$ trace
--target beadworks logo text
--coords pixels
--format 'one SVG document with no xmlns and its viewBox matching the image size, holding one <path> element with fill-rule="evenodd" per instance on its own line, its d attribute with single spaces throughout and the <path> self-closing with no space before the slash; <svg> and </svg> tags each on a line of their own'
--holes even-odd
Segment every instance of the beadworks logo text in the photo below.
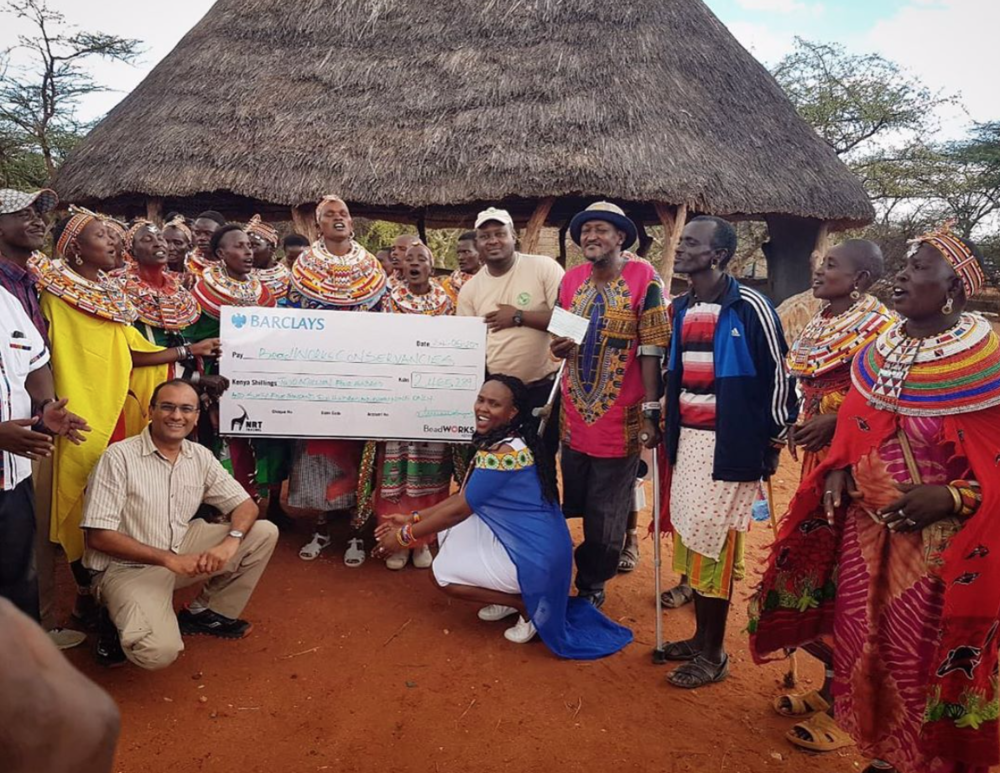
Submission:
<svg viewBox="0 0 1000 773">
<path fill-rule="evenodd" d="M 437 434 L 448 434 L 471 435 L 474 433 L 474 427 L 463 425 L 452 425 L 434 426 L 425 424 L 422 430 L 426 433 Z"/>
</svg>

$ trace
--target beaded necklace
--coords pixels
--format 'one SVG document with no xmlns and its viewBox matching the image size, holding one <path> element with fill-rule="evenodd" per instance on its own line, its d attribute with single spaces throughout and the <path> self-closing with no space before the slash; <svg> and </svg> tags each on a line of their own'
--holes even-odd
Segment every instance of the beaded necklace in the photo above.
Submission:
<svg viewBox="0 0 1000 773">
<path fill-rule="evenodd" d="M 197 249 L 189 252 L 185 258 L 185 268 L 187 272 L 193 274 L 196 278 L 201 278 L 207 268 L 217 264 L 217 262 L 209 261 L 205 260 Z"/>
<path fill-rule="evenodd" d="M 892 323 L 893 315 L 878 299 L 870 295 L 864 295 L 847 310 L 835 316 L 828 316 L 829 303 L 825 305 L 809 322 L 792 345 L 787 361 L 790 372 L 798 378 L 816 378 L 850 362 L 859 351 Z"/>
<path fill-rule="evenodd" d="M 463 272 L 460 268 L 452 272 L 449 278 L 450 285 L 454 292 L 457 294 L 461 288 L 468 280 L 472 278 L 475 274 Z"/>
<path fill-rule="evenodd" d="M 124 288 L 126 294 L 138 313 L 138 319 L 148 325 L 170 331 L 179 331 L 195 322 L 200 315 L 200 308 L 194 296 L 182 286 L 179 275 L 169 271 L 163 271 L 164 283 L 162 287 L 155 287 L 146 282 L 140 275 L 137 267 L 129 267 L 124 274 Z"/>
<path fill-rule="evenodd" d="M 905 321 L 900 321 L 884 332 L 855 359 L 852 370 L 852 383 L 873 407 L 911 416 L 937 416 L 946 413 L 964 413 L 1000 405 L 1000 341 L 988 322 L 979 315 L 963 313 L 955 325 L 941 334 L 924 338 L 911 337 L 905 333 Z"/>
<path fill-rule="evenodd" d="M 41 289 L 61 299 L 78 310 L 100 318 L 127 324 L 133 323 L 137 317 L 137 312 L 126 296 L 120 284 L 103 272 L 99 270 L 97 282 L 91 281 L 73 271 L 62 259 L 53 259 L 37 260 L 33 258 L 29 261 L 29 266 Z"/>
<path fill-rule="evenodd" d="M 196 284 L 192 292 L 204 312 L 218 320 L 223 306 L 275 306 L 275 301 L 268 289 L 255 277 L 251 275 L 245 280 L 237 280 L 229 277 L 223 265 L 215 265 L 208 268 L 201 279 Z"/>
<path fill-rule="evenodd" d="M 203 276 L 205 283 L 219 296 L 234 302 L 226 305 L 247 306 L 256 305 L 262 294 L 262 285 L 260 280 L 252 274 L 248 275 L 248 279 L 240 280 L 230 277 L 223 265 L 214 265 L 207 268 Z"/>
<path fill-rule="evenodd" d="M 388 297 L 391 310 L 396 313 L 421 314 L 435 316 L 452 314 L 454 309 L 452 299 L 437 280 L 430 279 L 430 291 L 420 296 L 410 291 L 406 284 L 401 282 L 391 289 Z"/>
<path fill-rule="evenodd" d="M 280 262 L 269 268 L 257 269 L 252 270 L 252 275 L 266 285 L 271 292 L 276 298 L 280 298 L 286 295 L 288 291 L 291 275 L 289 269 Z"/>
<path fill-rule="evenodd" d="M 324 240 L 320 238 L 298 257 L 292 269 L 290 285 L 303 296 L 323 305 L 338 307 L 373 307 L 380 301 L 386 290 L 387 277 L 378 260 L 360 245 L 352 241 L 351 251 L 342 256 L 332 254 L 326 248 Z"/>
</svg>

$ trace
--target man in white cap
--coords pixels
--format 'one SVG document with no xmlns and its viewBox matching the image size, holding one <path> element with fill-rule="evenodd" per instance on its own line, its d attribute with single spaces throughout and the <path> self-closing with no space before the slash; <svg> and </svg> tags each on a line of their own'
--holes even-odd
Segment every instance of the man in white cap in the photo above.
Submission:
<svg viewBox="0 0 1000 773">
<path fill-rule="evenodd" d="M 548 401 L 558 366 L 549 355 L 549 337 L 547 330 L 564 270 L 553 258 L 521 253 L 516 250 L 516 234 L 512 217 L 506 210 L 491 207 L 479 213 L 475 221 L 476 245 L 484 266 L 461 287 L 458 298 L 457 315 L 483 317 L 488 325 L 486 364 L 490 373 L 515 376 L 527 384 L 531 408 L 541 407 Z M 549 421 L 545 435 L 545 444 L 554 459 L 558 444 L 557 422 Z"/>
<path fill-rule="evenodd" d="M 57 194 L 48 188 L 28 193 L 11 189 L 0 189 L 0 286 L 18 301 L 43 341 L 47 344 L 47 324 L 41 311 L 34 277 L 28 269 L 28 261 L 42 249 L 47 232 L 46 216 L 59 204 Z M 32 477 L 34 482 L 37 523 L 35 553 L 39 593 L 41 622 L 56 645 L 62 649 L 76 646 L 85 640 L 84 634 L 70 629 L 57 627 L 55 612 L 55 549 L 49 538 L 49 530 L 52 468 L 50 459 L 42 458 L 33 465 Z"/>
<path fill-rule="evenodd" d="M 562 382 L 562 441 L 561 462 L 564 492 L 563 510 L 566 517 L 583 517 L 584 541 L 576 550 L 578 593 L 599 608 L 605 600 L 605 583 L 617 573 L 631 506 L 642 445 L 652 449 L 659 440 L 661 362 L 669 341 L 669 326 L 660 277 L 651 264 L 626 251 L 637 239 L 637 227 L 618 206 L 599 201 L 576 215 L 570 223 L 570 235 L 581 248 L 587 262 L 568 271 L 560 285 L 559 306 L 590 321 L 581 345 L 566 337 L 552 340 L 552 354 L 567 360 Z"/>
</svg>

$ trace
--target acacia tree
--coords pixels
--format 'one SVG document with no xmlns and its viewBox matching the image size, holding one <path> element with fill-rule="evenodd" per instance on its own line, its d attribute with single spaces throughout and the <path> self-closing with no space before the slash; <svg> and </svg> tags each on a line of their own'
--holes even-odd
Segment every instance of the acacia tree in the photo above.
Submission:
<svg viewBox="0 0 1000 773">
<path fill-rule="evenodd" d="M 59 162 L 87 128 L 77 117 L 76 108 L 82 96 L 106 90 L 81 66 L 87 59 L 95 57 L 130 63 L 139 55 L 138 41 L 98 32 L 79 31 L 67 23 L 64 15 L 49 8 L 45 0 L 6 0 L 1 12 L 31 23 L 32 33 L 18 36 L 18 43 L 7 54 L 19 51 L 27 54 L 28 64 L 16 67 L 10 62 L 0 73 L 0 136 L 8 137 L 7 154 L 17 147 L 18 158 L 27 152 L 39 154 L 49 183 L 54 180 Z"/>
<path fill-rule="evenodd" d="M 938 108 L 954 101 L 953 97 L 930 91 L 918 78 L 910 75 L 895 63 L 877 54 L 851 55 L 841 45 L 818 43 L 796 38 L 794 50 L 778 63 L 772 73 L 796 107 L 799 113 L 841 157 L 870 152 L 887 138 L 915 142 L 923 141 L 936 127 L 934 117 Z"/>
</svg>

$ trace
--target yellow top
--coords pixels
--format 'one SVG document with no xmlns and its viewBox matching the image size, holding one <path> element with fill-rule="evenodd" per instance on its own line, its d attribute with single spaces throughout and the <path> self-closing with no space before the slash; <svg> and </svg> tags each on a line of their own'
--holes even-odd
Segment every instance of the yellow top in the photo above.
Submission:
<svg viewBox="0 0 1000 773">
<path fill-rule="evenodd" d="M 153 388 L 167 378 L 168 365 L 132 369 L 131 351 L 154 352 L 163 349 L 150 343 L 132 326 L 86 314 L 51 293 L 42 292 L 41 307 L 50 325 L 51 358 L 56 394 L 69 399 L 68 408 L 85 419 L 93 429 L 79 447 L 60 437 L 56 441 L 53 466 L 53 493 L 50 537 L 62 545 L 70 562 L 79 559 L 83 553 L 83 535 L 80 527 L 83 505 L 83 496 L 89 474 L 108 445 L 120 417 L 126 413 L 126 436 L 138 434 L 148 422 L 147 410 Z"/>
</svg>

